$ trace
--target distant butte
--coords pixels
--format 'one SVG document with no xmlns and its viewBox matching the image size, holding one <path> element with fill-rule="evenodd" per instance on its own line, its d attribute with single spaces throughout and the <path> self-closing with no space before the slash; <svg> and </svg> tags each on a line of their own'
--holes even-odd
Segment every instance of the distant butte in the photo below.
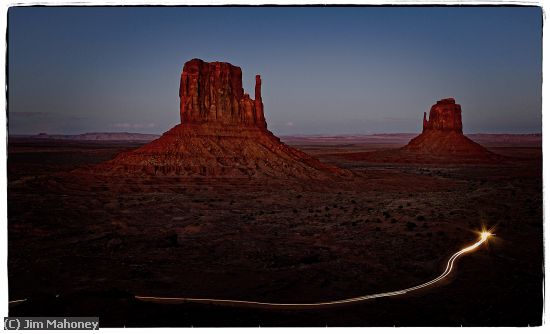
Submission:
<svg viewBox="0 0 550 334">
<path fill-rule="evenodd" d="M 463 134 L 462 115 L 461 105 L 455 103 L 455 98 L 446 98 L 438 101 L 431 107 L 428 119 L 424 113 L 422 133 L 414 138 L 405 146 L 399 149 L 341 154 L 340 156 L 349 160 L 363 160 L 375 162 L 392 163 L 482 163 L 500 161 L 500 156 L 491 152 L 479 144 L 471 140 Z"/>
<path fill-rule="evenodd" d="M 438 101 L 430 109 L 429 119 L 426 119 L 426 113 L 424 113 L 423 128 L 422 134 L 412 139 L 402 150 L 429 155 L 442 156 L 449 156 L 456 159 L 460 159 L 461 157 L 470 158 L 474 157 L 483 160 L 490 158 L 494 155 L 482 146 L 468 138 L 463 133 L 461 105 L 455 103 L 455 98 L 447 98 Z"/>
<path fill-rule="evenodd" d="M 125 174 L 169 175 L 191 177 L 287 177 L 319 179 L 335 176 L 350 175 L 349 171 L 327 165 L 308 155 L 283 143 L 267 129 L 261 92 L 261 77 L 256 75 L 254 100 L 244 92 L 242 84 L 242 72 L 240 68 L 224 62 L 205 62 L 199 59 L 193 59 L 185 63 L 181 75 L 179 92 L 180 102 L 180 123 L 157 139 L 135 150 L 120 153 L 112 160 L 100 165 L 95 169 L 105 173 Z"/>
<path fill-rule="evenodd" d="M 461 106 L 455 102 L 455 98 L 448 98 L 437 101 L 438 102 L 430 108 L 429 120 L 426 119 L 426 112 L 424 112 L 423 128 L 423 132 L 432 130 L 451 131 L 462 133 L 462 125 Z"/>
</svg>

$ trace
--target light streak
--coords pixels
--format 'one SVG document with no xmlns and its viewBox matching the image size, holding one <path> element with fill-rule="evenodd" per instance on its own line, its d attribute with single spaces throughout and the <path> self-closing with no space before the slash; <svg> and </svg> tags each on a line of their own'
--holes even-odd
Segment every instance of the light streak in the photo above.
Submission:
<svg viewBox="0 0 550 334">
<path fill-rule="evenodd" d="M 275 303 L 252 301 L 225 299 L 195 298 L 179 297 L 134 296 L 139 300 L 160 303 L 194 303 L 211 304 L 225 306 L 250 307 L 257 308 L 286 309 L 303 309 L 320 308 L 341 305 L 350 304 L 378 298 L 402 295 L 431 286 L 445 279 L 453 270 L 455 261 L 464 254 L 471 252 L 475 250 L 489 239 L 493 234 L 489 231 L 483 230 L 480 234 L 479 240 L 473 244 L 462 249 L 452 255 L 447 262 L 445 270 L 437 277 L 425 283 L 408 288 L 394 291 L 367 295 L 351 298 L 333 301 L 310 303 Z"/>
<path fill-rule="evenodd" d="M 21 299 L 17 300 L 9 301 L 9 304 L 18 304 L 23 302 L 27 300 L 28 299 Z"/>
<path fill-rule="evenodd" d="M 157 303 L 171 304 L 190 303 L 215 304 L 213 305 L 261 308 L 278 309 L 311 309 L 356 303 L 373 299 L 402 295 L 431 286 L 445 279 L 453 270 L 455 261 L 464 254 L 471 252 L 475 250 L 484 243 L 487 242 L 490 237 L 495 235 L 490 231 L 484 229 L 479 233 L 480 237 L 479 240 L 473 244 L 462 249 L 452 255 L 447 262 L 445 270 L 437 277 L 427 282 L 405 289 L 388 292 L 367 295 L 351 298 L 333 301 L 310 303 L 275 303 L 252 301 L 225 299 L 194 298 L 180 297 L 135 296 L 134 297 L 139 300 Z M 15 305 L 27 301 L 27 299 L 18 299 L 20 300 L 9 301 L 10 306 Z"/>
</svg>

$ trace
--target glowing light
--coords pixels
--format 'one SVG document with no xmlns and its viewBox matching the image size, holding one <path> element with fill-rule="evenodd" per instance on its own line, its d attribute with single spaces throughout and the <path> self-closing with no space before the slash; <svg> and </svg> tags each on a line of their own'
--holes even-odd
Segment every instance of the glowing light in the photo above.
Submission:
<svg viewBox="0 0 550 334">
<path fill-rule="evenodd" d="M 489 239 L 489 238 L 494 235 L 492 233 L 487 231 L 484 231 L 480 233 L 481 235 L 481 239 L 485 241 Z"/>
<path fill-rule="evenodd" d="M 340 300 L 312 303 L 274 303 L 254 301 L 222 299 L 176 297 L 137 296 L 134 297 L 139 300 L 163 303 L 184 303 L 189 302 L 233 306 L 260 308 L 293 309 L 308 308 L 319 308 L 337 305 L 348 304 L 360 302 L 367 300 L 385 297 L 401 295 L 431 286 L 445 279 L 453 270 L 455 261 L 464 254 L 475 250 L 489 239 L 493 234 L 489 231 L 481 231 L 479 240 L 473 244 L 462 249 L 452 255 L 447 262 L 445 270 L 437 277 L 427 282 L 405 289 L 367 295 Z"/>
<path fill-rule="evenodd" d="M 133 296 L 138 300 L 169 304 L 170 303 L 186 303 L 190 302 L 195 303 L 212 304 L 228 306 L 234 306 L 260 308 L 291 309 L 309 308 L 319 308 L 337 305 L 356 303 L 372 299 L 401 295 L 431 286 L 445 279 L 453 270 L 455 261 L 464 254 L 471 252 L 475 250 L 493 236 L 492 229 L 488 230 L 483 229 L 479 234 L 481 236 L 477 242 L 462 249 L 452 255 L 447 262 L 445 270 L 437 277 L 427 282 L 405 289 L 367 295 L 340 300 L 312 303 L 274 303 L 254 301 L 222 299 L 177 297 Z M 18 304 L 27 300 L 26 299 L 9 301 L 10 304 Z"/>
</svg>

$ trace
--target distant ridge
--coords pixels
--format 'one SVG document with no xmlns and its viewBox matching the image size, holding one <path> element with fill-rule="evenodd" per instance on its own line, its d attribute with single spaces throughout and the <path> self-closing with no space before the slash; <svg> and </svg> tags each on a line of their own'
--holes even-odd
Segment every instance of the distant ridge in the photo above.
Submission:
<svg viewBox="0 0 550 334">
<path fill-rule="evenodd" d="M 328 135 L 290 135 L 280 136 L 281 140 L 289 144 L 300 144 L 315 143 L 319 144 L 358 143 L 373 143 L 396 144 L 405 145 L 418 134 L 413 133 L 379 133 L 377 134 L 354 134 Z M 542 145 L 542 133 L 519 134 L 507 133 L 475 133 L 473 134 L 467 134 L 467 137 L 483 145 L 490 146 L 538 146 Z"/>
<path fill-rule="evenodd" d="M 129 141 L 150 142 L 160 137 L 160 135 L 152 134 L 133 133 L 123 132 L 89 132 L 91 133 L 86 133 L 74 135 L 52 134 L 41 133 L 34 135 L 10 135 L 10 138 L 14 139 L 41 140 L 58 140 L 81 141 Z"/>
<path fill-rule="evenodd" d="M 283 142 L 305 141 L 320 142 L 337 142 L 341 141 L 346 142 L 357 142 L 364 141 L 369 142 L 374 140 L 379 141 L 400 142 L 406 144 L 418 134 L 412 133 L 377 133 L 375 134 L 319 134 L 313 135 L 305 134 L 285 135 L 280 137 Z M 90 132 L 86 133 L 73 135 L 55 134 L 13 134 L 8 136 L 12 139 L 39 139 L 86 141 L 151 141 L 159 138 L 162 135 L 139 133 L 117 132 Z M 496 143 L 500 144 L 511 143 L 540 144 L 542 140 L 542 133 L 536 133 L 518 134 L 512 133 L 474 133 L 466 135 L 470 138 L 481 143 Z"/>
<path fill-rule="evenodd" d="M 410 140 L 407 145 L 397 149 L 347 153 L 337 155 L 349 160 L 357 160 L 385 163 L 435 163 L 439 164 L 460 163 L 501 163 L 505 158 L 490 151 L 480 144 L 463 134 L 462 115 L 461 106 L 455 102 L 455 98 L 446 98 L 438 101 L 431 107 L 429 117 L 424 113 L 422 133 Z M 538 136 L 524 136 L 522 140 L 528 139 L 537 142 Z M 498 138 L 507 141 L 506 146 L 510 143 L 510 137 Z M 495 136 L 489 136 L 483 139 L 494 139 Z M 397 135 L 394 139 L 399 138 Z"/>
</svg>

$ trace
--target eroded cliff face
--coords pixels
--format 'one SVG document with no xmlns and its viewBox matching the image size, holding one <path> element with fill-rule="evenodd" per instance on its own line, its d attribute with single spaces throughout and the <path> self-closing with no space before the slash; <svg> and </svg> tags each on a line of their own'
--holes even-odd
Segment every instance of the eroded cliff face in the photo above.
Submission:
<svg viewBox="0 0 550 334">
<path fill-rule="evenodd" d="M 255 96 L 253 100 L 244 91 L 242 84 L 242 73 L 240 68 L 224 62 L 205 62 L 199 59 L 194 59 L 185 63 L 182 71 L 179 91 L 181 124 L 177 125 L 152 142 L 134 150 L 120 153 L 112 160 L 97 167 L 96 170 L 105 173 L 141 175 L 168 175 L 192 177 L 263 177 L 321 179 L 352 174 L 348 171 L 325 164 L 306 154 L 283 143 L 267 129 L 261 92 L 261 76 L 256 75 Z"/>
<path fill-rule="evenodd" d="M 429 115 L 429 120 L 426 119 L 426 112 L 424 115 L 423 132 L 432 130 L 449 131 L 462 133 L 462 115 L 461 106 L 455 103 L 455 98 L 447 98 L 438 101 L 431 107 Z"/>
<path fill-rule="evenodd" d="M 180 116 L 182 124 L 207 122 L 211 123 L 256 126 L 262 128 L 267 127 L 264 115 L 263 104 L 261 96 L 261 77 L 256 75 L 255 100 L 251 99 L 249 95 L 245 93 L 242 84 L 242 72 L 240 68 L 224 62 L 205 62 L 199 59 L 194 59 L 185 63 L 181 76 L 179 93 L 180 99 Z"/>
</svg>

